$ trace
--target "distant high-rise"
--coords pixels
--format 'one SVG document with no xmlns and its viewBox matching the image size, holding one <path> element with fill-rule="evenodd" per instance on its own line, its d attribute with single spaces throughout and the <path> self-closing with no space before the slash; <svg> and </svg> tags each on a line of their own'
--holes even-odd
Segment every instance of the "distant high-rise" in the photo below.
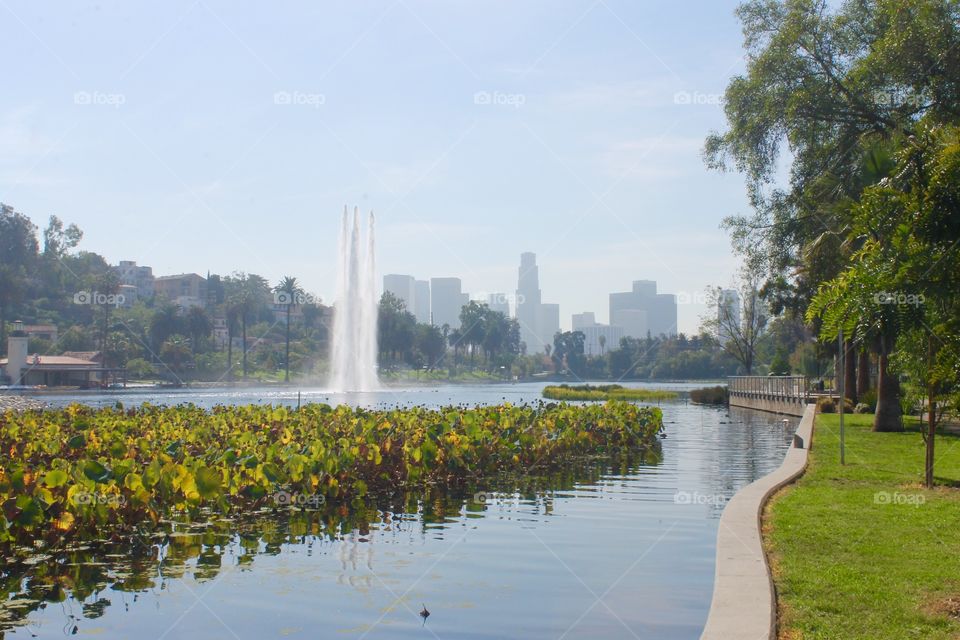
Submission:
<svg viewBox="0 0 960 640">
<path fill-rule="evenodd" d="M 594 312 L 585 312 L 577 314 L 573 314 L 571 318 L 572 320 L 572 329 L 576 330 L 597 325 Z"/>
<path fill-rule="evenodd" d="M 432 325 L 440 326 L 447 325 L 452 328 L 458 328 L 460 324 L 460 314 L 462 307 L 469 302 L 469 295 L 461 291 L 462 286 L 460 278 L 448 277 L 430 279 Z"/>
<path fill-rule="evenodd" d="M 572 315 L 572 330 L 584 333 L 584 353 L 589 356 L 602 356 L 609 350 L 619 348 L 620 341 L 624 334 L 624 328 L 619 325 L 604 325 L 596 322 L 594 312 L 584 312 Z"/>
<path fill-rule="evenodd" d="M 414 276 L 398 274 L 388 274 L 383 276 L 383 289 L 384 293 L 390 293 L 404 302 L 407 311 L 414 313 L 416 297 L 415 281 Z"/>
<path fill-rule="evenodd" d="M 516 318 L 520 326 L 520 338 L 526 345 L 527 353 L 542 353 L 546 345 L 552 345 L 554 334 L 559 331 L 559 304 L 543 304 L 539 284 L 539 271 L 534 253 L 526 252 L 521 254 L 521 261 L 518 273 L 518 279 L 516 307 Z"/>
<path fill-rule="evenodd" d="M 414 287 L 414 307 L 412 310 L 416 318 L 417 322 L 426 324 L 430 323 L 430 285 L 428 280 L 415 280 Z"/>
<path fill-rule="evenodd" d="M 549 303 L 541 303 L 538 312 L 537 330 L 542 344 L 553 344 L 554 335 L 560 331 L 560 315 L 559 304 Z"/>
<path fill-rule="evenodd" d="M 487 295 L 483 302 L 492 310 L 504 314 L 506 317 L 510 315 L 509 303 L 507 295 L 504 293 L 494 293 Z"/>
<path fill-rule="evenodd" d="M 534 353 L 542 351 L 543 342 L 540 338 L 537 327 L 541 294 L 539 286 L 539 275 L 535 254 L 530 252 L 521 253 L 521 261 L 518 273 L 518 284 L 516 292 L 516 318 L 519 324 L 521 341 L 527 344 L 527 353 Z"/>
<path fill-rule="evenodd" d="M 718 333 L 717 338 L 721 344 L 726 344 L 733 336 L 735 331 L 739 330 L 741 323 L 741 299 L 738 291 L 734 289 L 724 289 L 719 292 L 717 313 L 718 327 Z"/>
<path fill-rule="evenodd" d="M 609 297 L 610 324 L 623 327 L 626 336 L 638 338 L 646 337 L 647 333 L 653 336 L 668 335 L 677 335 L 677 308 L 676 297 L 672 294 L 657 293 L 656 281 L 639 280 L 632 283 L 632 290 L 628 292 L 611 293 Z"/>
</svg>

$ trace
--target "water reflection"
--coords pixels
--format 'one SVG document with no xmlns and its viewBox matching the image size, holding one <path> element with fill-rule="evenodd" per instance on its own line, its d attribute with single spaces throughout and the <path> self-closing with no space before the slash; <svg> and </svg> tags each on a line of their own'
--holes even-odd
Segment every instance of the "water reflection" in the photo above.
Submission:
<svg viewBox="0 0 960 640">
<path fill-rule="evenodd" d="M 25 624 L 30 615 L 57 603 L 63 606 L 65 628 L 70 635 L 82 631 L 84 621 L 99 619 L 114 602 L 107 595 L 132 594 L 134 603 L 142 592 L 161 593 L 172 583 L 189 579 L 199 584 L 216 579 L 225 566 L 251 572 L 259 557 L 293 553 L 310 557 L 321 550 L 328 555 L 333 548 L 340 568 L 335 583 L 363 592 L 374 586 L 376 550 L 380 545 L 409 545 L 426 538 L 442 540 L 452 527 L 476 518 L 514 516 L 537 519 L 554 514 L 554 494 L 596 484 L 608 473 L 628 475 L 662 460 L 659 447 L 638 457 L 614 461 L 584 458 L 566 468 L 538 476 L 505 475 L 492 482 L 451 493 L 439 490 L 354 501 L 350 504 L 328 504 L 319 509 L 269 509 L 240 518 L 213 518 L 207 522 L 163 521 L 158 531 L 115 539 L 87 541 L 34 554 L 26 562 L 8 558 L 0 574 L 0 634 Z"/>
</svg>

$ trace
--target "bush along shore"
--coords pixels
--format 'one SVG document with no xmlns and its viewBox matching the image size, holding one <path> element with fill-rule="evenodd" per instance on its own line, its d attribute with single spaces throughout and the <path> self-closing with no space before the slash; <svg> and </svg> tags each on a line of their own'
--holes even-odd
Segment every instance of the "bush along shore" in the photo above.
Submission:
<svg viewBox="0 0 960 640">
<path fill-rule="evenodd" d="M 729 401 L 728 390 L 727 386 L 717 385 L 717 386 L 695 389 L 690 391 L 690 398 L 692 402 L 699 404 L 722 405 L 727 405 Z"/>
<path fill-rule="evenodd" d="M 4 412 L 0 417 L 0 552 L 54 544 L 73 537 L 95 538 L 151 528 L 168 517 L 199 518 L 289 504 L 290 508 L 312 504 L 347 503 L 371 494 L 457 486 L 505 474 L 547 472 L 587 456 L 640 457 L 658 448 L 663 419 L 659 409 L 615 401 L 600 405 L 543 404 L 517 407 L 509 405 L 470 408 L 366 410 L 317 404 L 296 408 L 264 406 L 216 407 L 209 411 L 192 406 L 93 409 L 79 405 L 52 411 Z M 277 496 L 297 496 L 297 500 L 280 500 Z"/>
<path fill-rule="evenodd" d="M 676 399 L 679 394 L 671 391 L 634 388 L 626 388 L 618 384 L 602 385 L 578 385 L 574 386 L 563 384 L 558 386 L 546 386 L 542 393 L 545 398 L 554 400 L 569 401 L 599 401 L 618 400 L 641 401 L 645 402 Z"/>
</svg>

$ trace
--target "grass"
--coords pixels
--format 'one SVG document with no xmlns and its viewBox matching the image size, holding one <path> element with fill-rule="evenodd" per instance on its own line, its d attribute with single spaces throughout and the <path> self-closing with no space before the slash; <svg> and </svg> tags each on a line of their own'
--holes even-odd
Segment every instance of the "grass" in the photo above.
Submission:
<svg viewBox="0 0 960 640">
<path fill-rule="evenodd" d="M 548 399 L 566 401 L 598 401 L 617 400 L 640 401 L 645 402 L 674 399 L 678 397 L 677 392 L 636 388 L 626 388 L 616 384 L 595 386 L 589 385 L 571 386 L 564 384 L 557 386 L 546 386 L 542 393 L 543 397 Z"/>
<path fill-rule="evenodd" d="M 765 541 L 777 587 L 781 639 L 960 639 L 960 436 L 939 435 L 936 444 L 936 480 L 939 486 L 933 490 L 922 489 L 924 445 L 916 426 L 905 433 L 871 433 L 872 415 L 846 416 L 846 466 L 839 465 L 839 415 L 818 415 L 807 473 L 794 485 L 779 494 L 767 507 L 764 519 Z"/>
</svg>

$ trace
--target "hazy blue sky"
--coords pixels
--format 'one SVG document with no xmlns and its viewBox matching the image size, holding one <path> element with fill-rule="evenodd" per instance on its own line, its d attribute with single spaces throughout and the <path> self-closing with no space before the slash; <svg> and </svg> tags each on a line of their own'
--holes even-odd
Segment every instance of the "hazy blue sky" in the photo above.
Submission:
<svg viewBox="0 0 960 640">
<path fill-rule="evenodd" d="M 0 198 L 43 224 L 50 213 L 80 225 L 85 233 L 82 248 L 152 266 L 155 273 L 250 271 L 275 279 L 290 273 L 329 301 L 342 205 L 373 209 L 378 217 L 378 270 L 426 276 L 460 276 L 468 292 L 514 291 L 520 252 L 537 252 L 544 301 L 561 303 L 561 324 L 569 328 L 571 313 L 592 310 L 606 322 L 608 292 L 627 289 L 633 279 L 656 279 L 662 290 L 695 300 L 708 284 L 728 284 L 736 266 L 720 219 L 748 209 L 740 175 L 708 173 L 699 156 L 704 136 L 724 124 L 719 98 L 730 76 L 743 70 L 741 37 L 732 2 L 713 0 L 642 2 L 634 0 L 303 2 L 239 3 L 213 1 L 63 3 L 1 0 L 0 49 L 5 74 L 0 100 Z M 703 305 L 680 304 L 680 330 L 695 331 Z"/>
</svg>

